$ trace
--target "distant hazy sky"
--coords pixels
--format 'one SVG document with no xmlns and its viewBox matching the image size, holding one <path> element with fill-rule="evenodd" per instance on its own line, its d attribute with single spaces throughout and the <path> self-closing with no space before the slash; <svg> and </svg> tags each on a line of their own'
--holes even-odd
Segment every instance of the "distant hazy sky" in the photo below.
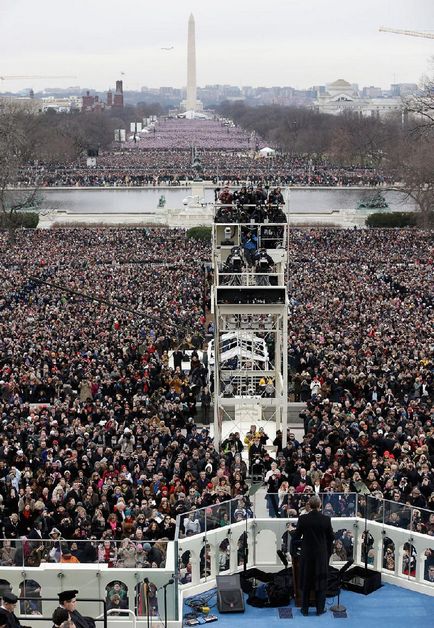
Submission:
<svg viewBox="0 0 434 628">
<path fill-rule="evenodd" d="M 36 90 L 48 85 L 65 87 L 71 84 L 105 89 L 113 85 L 123 70 L 125 89 L 137 89 L 143 86 L 183 86 L 186 82 L 186 46 L 188 17 L 192 11 L 196 21 L 197 72 L 198 85 L 221 83 L 258 86 L 287 85 L 302 88 L 343 78 L 353 83 L 386 87 L 393 82 L 418 82 L 421 76 L 433 70 L 430 61 L 434 54 L 434 39 L 420 39 L 378 32 L 379 25 L 416 30 L 434 30 L 434 0 L 100 0 L 0 0 L 0 75 L 77 75 L 74 80 L 4 81 L 0 89 L 19 89 L 32 85 Z M 160 50 L 173 45 L 172 51 Z"/>
</svg>

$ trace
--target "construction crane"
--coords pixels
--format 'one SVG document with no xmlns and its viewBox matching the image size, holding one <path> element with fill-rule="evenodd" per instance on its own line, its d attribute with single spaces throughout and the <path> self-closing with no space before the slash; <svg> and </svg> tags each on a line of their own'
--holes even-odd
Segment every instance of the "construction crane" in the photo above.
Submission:
<svg viewBox="0 0 434 628">
<path fill-rule="evenodd" d="M 78 78 L 75 76 L 68 75 L 62 76 L 50 76 L 38 75 L 28 76 L 0 75 L 0 81 L 11 80 L 26 80 L 33 79 L 37 80 L 42 79 L 69 79 Z"/>
<path fill-rule="evenodd" d="M 408 30 L 388 28 L 389 27 L 380 27 L 379 30 L 381 32 L 387 32 L 402 35 L 431 39 L 434 39 L 434 33 L 430 32 L 424 32 Z"/>
</svg>

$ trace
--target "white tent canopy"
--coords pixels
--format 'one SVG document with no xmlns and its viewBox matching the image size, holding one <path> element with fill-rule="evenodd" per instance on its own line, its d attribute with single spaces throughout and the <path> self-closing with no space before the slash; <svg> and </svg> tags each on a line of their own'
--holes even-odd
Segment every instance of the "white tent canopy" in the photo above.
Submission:
<svg viewBox="0 0 434 628">
<path fill-rule="evenodd" d="M 209 117 L 206 113 L 194 111 L 195 110 L 188 110 L 184 112 L 177 115 L 178 118 L 195 119 L 209 119 Z"/>
<path fill-rule="evenodd" d="M 265 147 L 259 150 L 259 154 L 262 156 L 270 156 L 275 154 L 276 152 L 275 150 L 269 147 Z"/>
</svg>

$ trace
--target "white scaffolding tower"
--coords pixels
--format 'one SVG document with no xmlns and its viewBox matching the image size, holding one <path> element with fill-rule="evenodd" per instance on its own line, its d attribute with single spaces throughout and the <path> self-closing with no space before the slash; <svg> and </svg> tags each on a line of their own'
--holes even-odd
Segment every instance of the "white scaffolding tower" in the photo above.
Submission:
<svg viewBox="0 0 434 628">
<path fill-rule="evenodd" d="M 208 360 L 214 381 L 214 438 L 217 445 L 230 433 L 237 431 L 243 436 L 252 424 L 263 425 L 271 421 L 275 424 L 275 430 L 282 429 L 283 447 L 287 439 L 287 348 L 288 344 L 287 249 L 288 224 L 282 210 L 274 217 L 280 222 L 265 222 L 245 221 L 245 212 L 216 205 L 213 229 L 213 257 L 214 279 L 212 305 L 214 319 L 215 335 L 208 352 Z"/>
</svg>

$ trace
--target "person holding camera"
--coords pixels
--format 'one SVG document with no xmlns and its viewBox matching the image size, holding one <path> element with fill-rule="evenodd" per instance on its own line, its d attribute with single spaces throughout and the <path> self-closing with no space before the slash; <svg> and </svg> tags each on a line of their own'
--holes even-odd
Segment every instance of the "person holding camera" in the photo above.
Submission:
<svg viewBox="0 0 434 628">
<path fill-rule="evenodd" d="M 237 276 L 242 273 L 245 268 L 245 265 L 240 247 L 234 246 L 231 250 L 230 254 L 228 257 L 224 266 L 223 272 L 230 274 L 235 276 L 225 278 L 225 284 L 230 285 L 242 285 L 241 277 Z"/>
<path fill-rule="evenodd" d="M 135 449 L 135 438 L 130 429 L 126 427 L 123 432 L 123 434 L 119 440 L 118 444 L 121 448 L 121 453 L 125 456 L 131 456 Z"/>
<path fill-rule="evenodd" d="M 259 275 L 257 278 L 257 285 L 270 285 L 270 279 L 268 275 L 271 271 L 274 265 L 273 260 L 264 247 L 261 247 L 254 257 L 255 269 Z"/>
<path fill-rule="evenodd" d="M 275 461 L 271 463 L 271 467 L 265 476 L 264 481 L 267 486 L 267 496 L 266 494 L 268 512 L 270 517 L 279 517 L 278 496 L 278 492 L 280 485 L 284 478 L 283 474 L 278 468 L 277 464 Z"/>
</svg>

